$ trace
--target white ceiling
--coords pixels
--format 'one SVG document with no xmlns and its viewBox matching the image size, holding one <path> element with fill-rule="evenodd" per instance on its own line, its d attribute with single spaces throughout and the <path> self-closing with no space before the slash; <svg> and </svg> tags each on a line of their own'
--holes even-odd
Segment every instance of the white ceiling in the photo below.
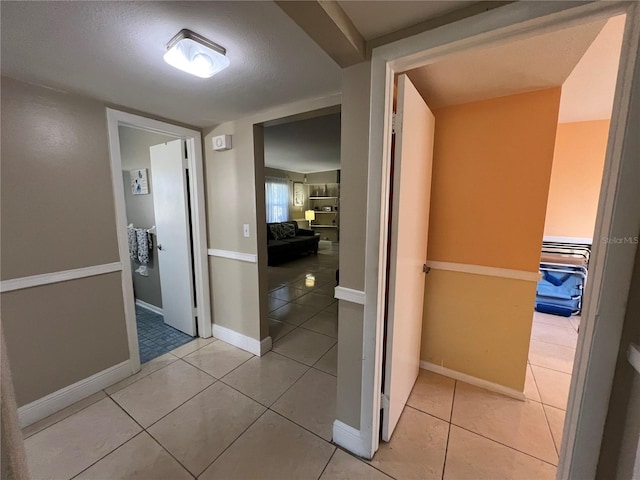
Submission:
<svg viewBox="0 0 640 480">
<path fill-rule="evenodd" d="M 333 114 L 264 128 L 265 165 L 269 167 L 306 174 L 340 169 L 340 113 Z"/>
<path fill-rule="evenodd" d="M 445 60 L 410 71 L 408 75 L 431 107 L 437 108 L 552 87 L 562 86 L 562 92 L 559 116 L 559 123 L 610 118 L 624 26 L 624 15 L 609 19 L 560 30 L 494 47 L 464 53 L 450 57 Z"/>
<path fill-rule="evenodd" d="M 341 89 L 341 69 L 275 3 L 266 1 L 160 2 L 55 2 L 3 1 L 1 20 L 2 74 L 17 79 L 78 93 L 122 106 L 200 127 L 209 127 L 282 104 L 339 93 Z M 210 79 L 200 79 L 170 67 L 161 59 L 168 41 L 182 28 L 189 28 L 226 48 L 232 66 Z"/>
<path fill-rule="evenodd" d="M 472 1 L 460 1 L 454 0 L 442 1 L 424 0 L 412 1 L 396 0 L 392 1 L 368 0 L 357 1 L 349 0 L 339 0 L 338 2 L 345 12 L 351 19 L 365 40 L 370 40 L 445 14 L 468 6 L 478 2 Z"/>
<path fill-rule="evenodd" d="M 562 85 L 602 28 L 603 21 L 523 39 L 494 47 L 470 51 L 455 55 L 442 61 L 413 70 L 407 74 L 430 106 L 434 108 L 465 103 Z"/>
<path fill-rule="evenodd" d="M 621 15 L 608 20 L 605 26 L 576 66 L 563 85 L 560 106 L 559 123 L 589 120 L 610 119 L 612 110 L 622 41 L 624 30 L 625 16 Z"/>
</svg>

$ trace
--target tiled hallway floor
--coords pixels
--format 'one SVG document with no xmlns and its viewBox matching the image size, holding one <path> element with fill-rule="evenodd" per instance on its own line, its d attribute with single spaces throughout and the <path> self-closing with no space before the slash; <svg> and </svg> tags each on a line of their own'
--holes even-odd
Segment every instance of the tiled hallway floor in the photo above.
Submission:
<svg viewBox="0 0 640 480">
<path fill-rule="evenodd" d="M 143 365 L 141 372 L 23 431 L 32 479 L 104 479 L 127 478 L 163 480 L 199 478 L 232 480 L 273 479 L 446 479 L 451 480 L 552 479 L 555 475 L 571 360 L 569 343 L 576 335 L 570 320 L 536 314 L 528 373 L 526 402 L 517 401 L 422 370 L 391 442 L 382 445 L 372 462 L 365 462 L 342 451 L 330 443 L 336 405 L 335 303 L 325 298 L 334 284 L 331 260 L 320 255 L 306 259 L 302 274 L 294 263 L 281 266 L 302 277 L 285 283 L 285 273 L 271 277 L 274 350 L 259 358 L 215 339 L 198 339 Z M 306 280 L 305 273 L 314 273 L 314 287 Z"/>
</svg>

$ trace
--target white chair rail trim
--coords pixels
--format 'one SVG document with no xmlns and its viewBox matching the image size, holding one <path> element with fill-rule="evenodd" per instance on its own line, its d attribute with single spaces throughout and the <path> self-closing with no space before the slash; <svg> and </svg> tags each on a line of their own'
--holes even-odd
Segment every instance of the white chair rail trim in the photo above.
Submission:
<svg viewBox="0 0 640 480">
<path fill-rule="evenodd" d="M 540 281 L 540 272 L 534 272 L 500 268 L 477 265 L 435 261 L 427 261 L 426 265 L 431 268 L 437 270 L 451 271 L 456 272 L 513 279 L 536 282 Z"/>
<path fill-rule="evenodd" d="M 0 292 L 4 293 L 34 287 L 68 281 L 122 271 L 122 265 L 119 261 L 107 264 L 99 265 L 49 273 L 0 281 Z"/>
<path fill-rule="evenodd" d="M 337 286 L 334 291 L 334 298 L 347 301 L 358 304 L 363 305 L 365 304 L 366 297 L 364 291 L 357 290 L 339 286 Z"/>
<path fill-rule="evenodd" d="M 257 255 L 234 251 L 225 250 L 219 249 L 208 249 L 208 255 L 210 256 L 237 260 L 250 263 L 257 263 Z"/>
</svg>

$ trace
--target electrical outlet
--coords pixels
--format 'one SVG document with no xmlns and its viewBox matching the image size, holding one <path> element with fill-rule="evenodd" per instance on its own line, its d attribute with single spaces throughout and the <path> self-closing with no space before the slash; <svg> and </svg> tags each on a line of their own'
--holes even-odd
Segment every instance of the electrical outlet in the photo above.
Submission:
<svg viewBox="0 0 640 480">
<path fill-rule="evenodd" d="M 244 224 L 243 227 L 243 235 L 248 238 L 250 235 L 249 224 Z"/>
</svg>

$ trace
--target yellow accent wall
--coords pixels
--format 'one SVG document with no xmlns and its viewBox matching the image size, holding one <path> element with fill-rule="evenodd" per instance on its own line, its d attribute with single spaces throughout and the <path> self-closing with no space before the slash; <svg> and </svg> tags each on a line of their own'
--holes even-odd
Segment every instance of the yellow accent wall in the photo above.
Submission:
<svg viewBox="0 0 640 480">
<path fill-rule="evenodd" d="M 428 253 L 428 260 L 494 267 L 531 272 L 538 271 L 558 117 L 560 87 L 442 108 L 435 111 L 436 121 Z M 425 289 L 421 359 L 481 379 L 517 390 L 523 391 L 536 288 L 536 282 L 433 269 L 427 277 Z"/>
<path fill-rule="evenodd" d="M 598 120 L 592 121 L 558 124 L 544 231 L 544 235 L 555 236 L 592 238 L 594 230 L 599 196 L 606 153 L 610 120 Z"/>
<path fill-rule="evenodd" d="M 560 91 L 560 87 L 442 108 L 435 111 L 436 121 L 428 258 L 432 260 L 531 271 L 537 271 L 544 228 L 546 206 L 557 125 Z"/>
<path fill-rule="evenodd" d="M 421 353 L 422 360 L 517 390 L 523 391 L 536 286 L 535 282 L 440 270 L 433 269 L 426 278 Z"/>
</svg>

